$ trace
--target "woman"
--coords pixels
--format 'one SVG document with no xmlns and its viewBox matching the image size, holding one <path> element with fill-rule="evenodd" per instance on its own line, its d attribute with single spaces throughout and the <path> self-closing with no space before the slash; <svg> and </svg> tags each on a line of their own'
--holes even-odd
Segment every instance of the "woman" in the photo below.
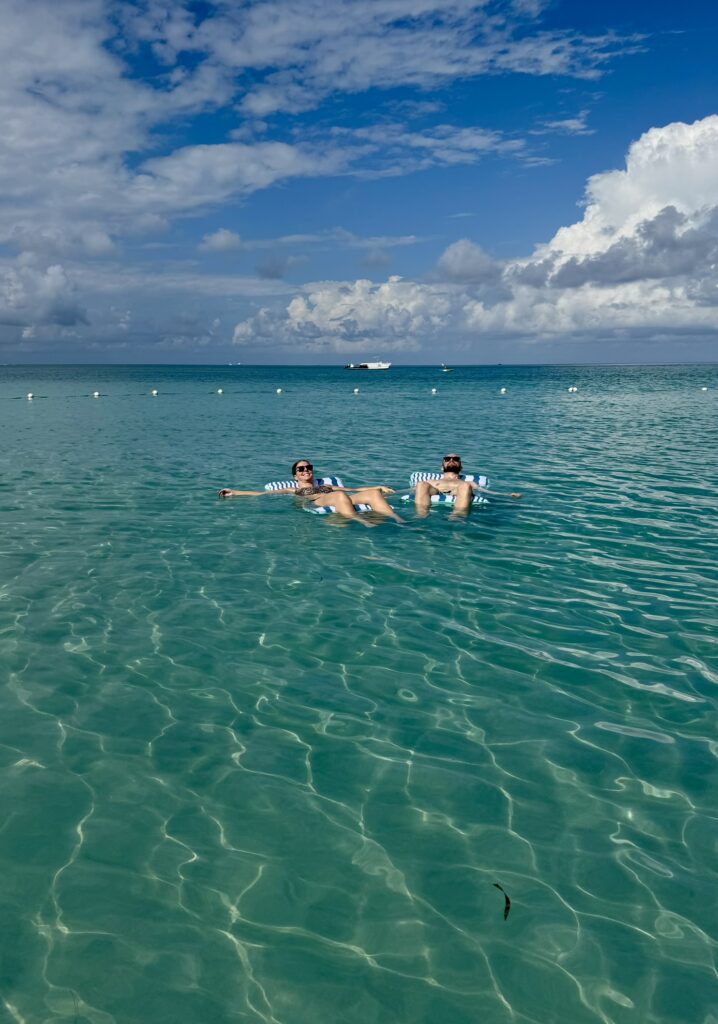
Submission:
<svg viewBox="0 0 718 1024">
<path fill-rule="evenodd" d="M 307 503 L 312 503 L 319 506 L 330 504 L 336 508 L 336 512 L 348 518 L 357 520 L 366 526 L 372 525 L 360 516 L 354 507 L 354 503 L 366 503 L 371 505 L 373 512 L 390 517 L 400 524 L 404 522 L 386 501 L 384 495 L 395 493 L 392 489 L 384 486 L 366 487 L 351 491 L 347 488 L 315 483 L 312 463 L 305 459 L 299 459 L 292 466 L 292 475 L 298 486 L 269 491 L 243 491 L 224 488 L 218 492 L 221 498 L 241 496 L 261 496 L 273 494 L 291 494 Z"/>
</svg>

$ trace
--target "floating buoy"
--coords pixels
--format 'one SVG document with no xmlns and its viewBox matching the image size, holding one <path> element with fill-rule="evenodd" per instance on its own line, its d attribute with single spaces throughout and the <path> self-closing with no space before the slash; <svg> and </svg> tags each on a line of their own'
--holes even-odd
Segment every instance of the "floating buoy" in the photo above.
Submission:
<svg viewBox="0 0 718 1024">
<path fill-rule="evenodd" d="M 34 396 L 32 392 L 28 392 L 26 397 L 27 397 L 28 400 L 32 400 L 34 397 Z"/>
<path fill-rule="evenodd" d="M 355 388 L 353 392 L 354 394 L 358 394 L 360 393 L 359 388 Z"/>
<path fill-rule="evenodd" d="M 705 386 L 703 386 L 702 388 L 701 386 L 701 391 L 705 392 L 709 389 Z"/>
<path fill-rule="evenodd" d="M 155 397 L 158 395 L 158 390 L 156 389 L 152 389 L 151 394 L 154 398 Z"/>
<path fill-rule="evenodd" d="M 281 388 L 277 388 L 276 391 L 277 394 L 282 394 L 282 390 Z"/>
<path fill-rule="evenodd" d="M 437 393 L 437 389 L 436 388 L 432 388 L 431 390 L 431 394 L 434 395 L 438 394 Z"/>
<path fill-rule="evenodd" d="M 574 393 L 578 391 L 578 388 L 575 386 L 571 386 L 567 389 L 570 393 Z"/>
<path fill-rule="evenodd" d="M 216 390 L 218 395 L 222 395 L 223 394 L 223 390 L 224 389 L 220 388 Z"/>
<path fill-rule="evenodd" d="M 500 394 L 506 394 L 507 390 L 507 388 L 506 387 L 502 387 L 500 390 Z"/>
<path fill-rule="evenodd" d="M 93 392 L 93 393 L 92 397 L 96 399 L 100 397 L 100 392 L 98 391 Z"/>
</svg>

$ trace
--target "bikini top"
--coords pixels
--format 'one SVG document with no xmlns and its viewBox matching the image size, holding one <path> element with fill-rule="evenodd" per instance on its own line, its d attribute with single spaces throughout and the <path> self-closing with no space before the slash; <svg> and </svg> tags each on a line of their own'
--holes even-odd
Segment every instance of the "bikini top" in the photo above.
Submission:
<svg viewBox="0 0 718 1024">
<path fill-rule="evenodd" d="M 333 489 L 331 486 L 325 485 L 313 485 L 297 489 L 296 494 L 299 496 L 309 496 L 317 494 L 323 494 L 332 493 Z"/>
</svg>

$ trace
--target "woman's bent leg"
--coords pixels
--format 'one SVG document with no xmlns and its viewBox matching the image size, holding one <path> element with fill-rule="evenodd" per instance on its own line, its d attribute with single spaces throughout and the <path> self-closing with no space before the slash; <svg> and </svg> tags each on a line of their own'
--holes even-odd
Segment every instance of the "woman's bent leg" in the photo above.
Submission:
<svg viewBox="0 0 718 1024">
<path fill-rule="evenodd" d="M 314 499 L 314 503 L 318 505 L 326 505 L 331 504 L 336 508 L 336 512 L 346 517 L 360 522 L 365 526 L 369 526 L 357 512 L 350 498 L 345 492 L 340 491 L 336 491 L 329 494 L 318 496 Z"/>
<path fill-rule="evenodd" d="M 352 502 L 363 502 L 371 504 L 373 512 L 389 516 L 399 523 L 405 522 L 391 507 L 386 500 L 380 488 L 365 488 L 352 494 L 351 497 Z"/>
</svg>

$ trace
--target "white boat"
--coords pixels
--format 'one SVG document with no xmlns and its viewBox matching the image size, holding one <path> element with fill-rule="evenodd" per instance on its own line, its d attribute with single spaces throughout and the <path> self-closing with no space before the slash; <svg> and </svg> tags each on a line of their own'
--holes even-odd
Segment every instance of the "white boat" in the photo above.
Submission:
<svg viewBox="0 0 718 1024">
<path fill-rule="evenodd" d="M 453 372 L 453 368 L 452 367 L 448 367 L 447 365 L 442 363 L 441 370 L 443 372 Z"/>
<path fill-rule="evenodd" d="M 356 370 L 388 370 L 391 366 L 391 362 L 363 362 L 358 364 L 351 363 L 344 366 L 345 369 Z"/>
</svg>

